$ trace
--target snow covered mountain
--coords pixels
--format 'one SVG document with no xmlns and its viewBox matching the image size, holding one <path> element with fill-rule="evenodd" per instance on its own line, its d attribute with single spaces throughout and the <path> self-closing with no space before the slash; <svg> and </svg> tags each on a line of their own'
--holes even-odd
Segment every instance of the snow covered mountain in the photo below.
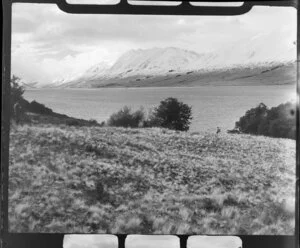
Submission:
<svg viewBox="0 0 300 248">
<path fill-rule="evenodd" d="M 84 74 L 80 75 L 80 77 L 79 78 L 83 80 L 90 80 L 98 78 L 98 77 L 102 77 L 105 73 L 110 67 L 109 64 L 105 63 L 106 62 L 101 62 L 97 64 L 88 69 Z"/>
<path fill-rule="evenodd" d="M 77 80 L 80 76 L 81 78 L 81 74 L 75 73 L 77 74 L 71 74 L 64 77 L 55 79 L 52 83 L 53 84 L 47 84 L 43 87 L 58 87 L 72 81 Z"/>
<path fill-rule="evenodd" d="M 222 77 L 226 77 L 227 74 L 239 71 L 241 77 L 246 76 L 251 72 L 261 73 L 265 71 L 270 71 L 277 69 L 295 62 L 296 58 L 296 47 L 295 43 L 285 44 L 276 33 L 268 33 L 255 36 L 249 40 L 244 40 L 223 48 L 214 52 L 201 54 L 188 50 L 174 47 L 143 49 L 131 50 L 125 53 L 111 66 L 102 62 L 92 67 L 80 76 L 70 79 L 66 79 L 61 82 L 59 86 L 66 87 L 96 87 L 132 85 L 133 81 L 135 86 L 149 86 L 149 83 L 158 81 L 154 79 L 164 80 L 172 78 L 177 78 L 175 81 L 178 83 L 178 76 L 187 75 L 190 80 L 192 73 L 194 80 L 199 80 L 201 75 L 216 74 L 216 72 L 221 71 Z M 266 39 L 274 41 L 266 45 Z M 288 70 L 292 70 L 293 66 L 287 66 Z M 277 49 L 284 47 L 285 53 L 280 52 L 284 49 Z M 185 80 L 181 80 L 183 84 Z M 292 74 L 288 72 L 287 75 Z"/>
<path fill-rule="evenodd" d="M 202 56 L 195 52 L 177 48 L 171 47 L 165 48 L 155 48 L 143 50 L 141 49 L 135 50 L 131 50 L 121 56 L 111 68 L 107 72 L 107 76 L 118 76 L 122 77 L 136 75 L 159 75 L 170 72 L 187 70 L 196 61 L 200 60 Z"/>
</svg>

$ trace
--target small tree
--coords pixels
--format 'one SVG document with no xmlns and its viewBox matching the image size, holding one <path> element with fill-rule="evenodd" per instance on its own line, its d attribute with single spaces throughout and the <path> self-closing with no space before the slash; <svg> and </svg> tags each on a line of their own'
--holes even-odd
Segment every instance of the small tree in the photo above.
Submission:
<svg viewBox="0 0 300 248">
<path fill-rule="evenodd" d="M 268 113 L 268 120 L 269 124 L 268 129 L 268 135 L 272 136 L 273 137 L 278 137 L 296 139 L 296 103 L 295 103 L 288 102 L 284 104 L 280 104 L 279 106 L 271 108 Z"/>
<path fill-rule="evenodd" d="M 130 127 L 135 128 L 140 126 L 143 125 L 144 120 L 145 116 L 144 112 L 142 108 L 134 112 L 132 112 L 131 108 L 127 107 L 129 106 L 124 106 L 123 108 L 116 113 L 112 114 L 109 119 L 108 121 L 108 125 L 110 126 L 125 127 Z"/>
<path fill-rule="evenodd" d="M 10 81 L 11 87 L 11 91 L 10 95 L 11 105 L 13 107 L 15 103 L 24 101 L 23 100 L 24 89 L 20 84 L 21 79 L 14 75 L 13 76 Z"/>
<path fill-rule="evenodd" d="M 10 101 L 11 117 L 15 119 L 16 123 L 18 124 L 22 117 L 24 113 L 25 106 L 27 103 L 28 102 L 24 100 L 23 96 L 24 92 L 24 88 L 20 85 L 20 78 L 19 78 L 14 75 L 13 76 L 10 81 L 11 86 L 10 97 Z"/>
<path fill-rule="evenodd" d="M 247 111 L 245 115 L 241 117 L 239 121 L 235 124 L 237 129 L 238 128 L 241 131 L 245 133 L 250 133 L 255 134 L 258 132 L 259 126 L 261 122 L 267 115 L 268 108 L 267 107 L 264 103 L 260 103 L 256 108 L 253 108 Z"/>
<path fill-rule="evenodd" d="M 160 105 L 156 108 L 155 109 L 151 116 L 149 120 L 149 126 L 158 126 L 170 129 L 182 131 L 186 131 L 190 129 L 189 128 L 192 118 L 192 108 L 186 104 L 183 104 L 185 103 L 179 101 L 175 98 L 170 97 L 160 102 Z"/>
<path fill-rule="evenodd" d="M 287 103 L 268 109 L 265 104 L 261 103 L 255 108 L 248 110 L 244 116 L 243 115 L 237 123 L 236 121 L 236 126 L 241 132 L 250 134 L 263 135 L 272 137 L 285 138 L 296 139 L 296 104 L 291 102 L 287 102 Z"/>
</svg>

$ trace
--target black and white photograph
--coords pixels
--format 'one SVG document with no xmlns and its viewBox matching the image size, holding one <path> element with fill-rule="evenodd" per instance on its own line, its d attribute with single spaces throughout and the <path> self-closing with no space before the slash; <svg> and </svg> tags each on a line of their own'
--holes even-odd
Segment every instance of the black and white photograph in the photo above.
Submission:
<svg viewBox="0 0 300 248">
<path fill-rule="evenodd" d="M 243 15 L 221 16 L 88 14 L 72 14 L 62 11 L 56 4 L 14 3 L 12 7 L 10 104 L 8 215 L 9 233 L 68 233 L 64 240 L 64 248 L 99 247 L 97 236 L 87 235 L 90 246 L 83 236 L 71 234 L 107 234 L 108 241 L 101 246 L 114 248 L 116 240 L 108 234 L 166 234 L 221 235 L 295 235 L 295 220 L 297 65 L 297 10 L 292 7 L 255 6 Z M 242 248 L 241 240 L 236 237 L 193 236 L 188 239 L 188 248 Z M 139 236 L 126 237 L 129 248 L 139 247 Z M 169 242 L 179 243 L 178 237 L 171 236 Z M 172 244 L 158 247 L 177 247 Z"/>
</svg>

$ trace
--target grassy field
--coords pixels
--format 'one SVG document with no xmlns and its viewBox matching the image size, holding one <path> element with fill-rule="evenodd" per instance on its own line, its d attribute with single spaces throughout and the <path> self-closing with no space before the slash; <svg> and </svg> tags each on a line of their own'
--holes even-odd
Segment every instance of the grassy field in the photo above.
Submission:
<svg viewBox="0 0 300 248">
<path fill-rule="evenodd" d="M 20 232 L 133 233 L 224 234 L 294 234 L 295 159 L 295 140 L 270 138 L 259 136 L 203 133 L 188 133 L 159 129 L 130 129 L 106 127 L 86 127 L 48 124 L 27 125 L 20 126 L 12 126 L 10 139 L 9 231 Z"/>
</svg>

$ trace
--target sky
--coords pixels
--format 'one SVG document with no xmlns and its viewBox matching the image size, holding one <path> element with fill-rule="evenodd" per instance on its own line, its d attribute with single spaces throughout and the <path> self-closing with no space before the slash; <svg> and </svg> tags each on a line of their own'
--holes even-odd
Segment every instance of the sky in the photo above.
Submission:
<svg viewBox="0 0 300 248">
<path fill-rule="evenodd" d="M 202 53 L 215 51 L 227 45 L 245 41 L 268 32 L 272 32 L 288 42 L 296 41 L 296 10 L 291 7 L 255 7 L 247 14 L 236 16 L 154 16 L 140 15 L 136 16 L 124 15 L 91 15 L 69 14 L 63 12 L 54 4 L 40 4 L 14 3 L 12 17 L 12 74 L 19 76 L 26 82 L 37 82 L 41 84 L 46 84 L 62 78 L 69 78 L 81 74 L 92 66 L 99 63 L 104 62 L 112 65 L 122 54 L 132 49 L 144 49 L 156 47 L 178 47 Z M 67 0 L 72 3 L 79 0 Z"/>
<path fill-rule="evenodd" d="M 65 235 L 64 238 L 63 244 L 63 248 L 118 248 L 118 240 L 116 236 L 112 235 L 94 235 L 91 234 L 87 235 Z"/>
</svg>

